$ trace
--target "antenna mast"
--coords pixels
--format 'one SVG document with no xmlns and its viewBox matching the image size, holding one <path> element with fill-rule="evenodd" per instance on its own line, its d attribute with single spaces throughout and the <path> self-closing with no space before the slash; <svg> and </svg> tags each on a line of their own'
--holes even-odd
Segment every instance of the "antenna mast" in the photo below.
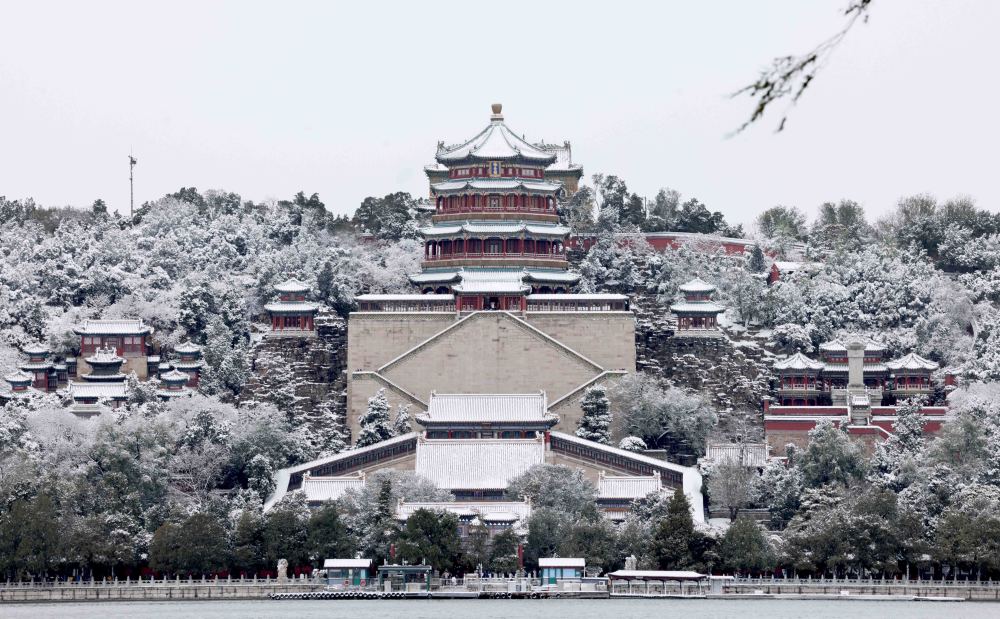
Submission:
<svg viewBox="0 0 1000 619">
<path fill-rule="evenodd" d="M 133 213 L 134 209 L 134 194 L 133 173 L 133 169 L 137 162 L 130 152 L 129 158 L 130 174 L 129 178 L 130 182 L 130 220 L 134 217 Z"/>
</svg>

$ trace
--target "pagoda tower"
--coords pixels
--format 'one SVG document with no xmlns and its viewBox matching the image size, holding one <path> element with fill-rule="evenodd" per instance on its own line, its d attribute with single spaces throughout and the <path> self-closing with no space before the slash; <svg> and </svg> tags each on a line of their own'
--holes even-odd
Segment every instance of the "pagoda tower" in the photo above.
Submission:
<svg viewBox="0 0 1000 619">
<path fill-rule="evenodd" d="M 86 358 L 86 360 L 92 371 L 81 376 L 84 381 L 91 382 L 123 382 L 126 376 L 120 371 L 125 360 L 117 354 L 113 348 L 101 348 L 94 352 L 94 354 Z"/>
<path fill-rule="evenodd" d="M 669 309 L 675 316 L 677 321 L 676 336 L 681 337 L 722 337 L 722 333 L 719 329 L 716 317 L 726 309 L 712 301 L 712 294 L 717 288 L 697 277 L 678 287 L 684 297 L 683 301 L 672 304 Z"/>
<path fill-rule="evenodd" d="M 178 355 L 178 359 L 170 364 L 172 369 L 188 374 L 188 380 L 185 384 L 186 387 L 197 388 L 199 384 L 201 371 L 204 365 L 202 354 L 202 348 L 194 343 L 187 341 L 175 347 L 173 352 Z"/>
<path fill-rule="evenodd" d="M 189 375 L 185 372 L 175 369 L 160 375 L 161 388 L 157 390 L 157 394 L 161 399 L 166 400 L 177 397 L 190 395 L 192 393 L 186 386 L 189 380 Z"/>
<path fill-rule="evenodd" d="M 306 300 L 311 289 L 310 285 L 293 278 L 273 286 L 274 290 L 278 293 L 278 299 L 269 303 L 264 306 L 265 311 L 270 315 L 273 333 L 288 331 L 295 335 L 314 331 L 314 319 L 320 306 L 316 303 Z"/>
<path fill-rule="evenodd" d="M 431 191 L 435 209 L 431 226 L 420 230 L 425 243 L 421 273 L 409 277 L 424 293 L 453 294 L 458 311 L 493 310 L 525 311 L 527 294 L 565 293 L 577 282 L 580 275 L 569 272 L 565 251 L 569 228 L 559 224 L 557 202 L 566 193 L 562 183 L 546 180 L 546 169 L 557 161 L 556 154 L 529 143 L 510 130 L 504 121 L 501 104 L 493 104 L 489 125 L 471 139 L 454 146 L 437 145 L 436 161 L 447 169 L 447 180 L 432 184 Z"/>
</svg>

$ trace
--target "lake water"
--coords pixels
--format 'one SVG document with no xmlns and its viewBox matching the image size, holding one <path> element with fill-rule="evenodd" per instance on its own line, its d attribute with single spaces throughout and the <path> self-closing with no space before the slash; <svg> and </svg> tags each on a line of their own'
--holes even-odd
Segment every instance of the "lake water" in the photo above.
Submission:
<svg viewBox="0 0 1000 619">
<path fill-rule="evenodd" d="M 627 599 L 623 600 L 347 600 L 269 601 L 108 602 L 43 604 L 14 604 L 0 606 L 0 617 L 7 619 L 43 619 L 71 617 L 75 619 L 103 619 L 126 618 L 160 619 L 180 617 L 197 617 L 201 619 L 251 619 L 255 618 L 320 619 L 342 618 L 359 619 L 466 619 L 559 619 L 565 617 L 576 619 L 664 619 L 671 618 L 694 619 L 882 619 L 995 619 L 1000 616 L 1000 604 L 971 602 L 956 603 L 834 600 L 830 601 L 752 600 L 672 600 Z"/>
</svg>

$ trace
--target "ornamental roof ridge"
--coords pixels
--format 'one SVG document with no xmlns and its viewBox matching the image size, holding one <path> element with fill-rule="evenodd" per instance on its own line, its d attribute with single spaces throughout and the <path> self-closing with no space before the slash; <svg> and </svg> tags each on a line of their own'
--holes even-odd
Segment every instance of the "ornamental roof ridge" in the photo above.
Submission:
<svg viewBox="0 0 1000 619">
<path fill-rule="evenodd" d="M 716 290 L 716 286 L 709 283 L 697 276 L 687 282 L 679 286 L 679 290 L 682 292 L 712 292 Z"/>
<path fill-rule="evenodd" d="M 307 292 L 311 290 L 311 286 L 300 280 L 294 277 L 293 277 L 273 286 L 274 290 L 281 292 Z"/>
<path fill-rule="evenodd" d="M 10 383 L 30 382 L 34 379 L 31 375 L 19 369 L 5 375 L 4 380 Z"/>
<path fill-rule="evenodd" d="M 820 370 L 825 367 L 825 363 L 811 359 L 805 355 L 801 351 L 797 351 L 793 355 L 783 360 L 778 361 L 774 363 L 773 367 L 780 370 L 785 369 L 801 369 Z"/>
<path fill-rule="evenodd" d="M 890 370 L 913 369 L 920 369 L 932 371 L 939 369 L 939 364 L 923 357 L 911 351 L 911 352 L 898 359 L 890 361 L 885 364 Z"/>
<path fill-rule="evenodd" d="M 443 142 L 439 142 L 435 159 L 442 164 L 455 163 L 468 159 L 485 161 L 520 158 L 539 163 L 552 164 L 558 159 L 555 153 L 549 153 L 532 145 L 517 135 L 506 126 L 502 114 L 495 112 L 490 116 L 490 123 L 472 138 L 462 143 L 446 147 Z"/>
<path fill-rule="evenodd" d="M 160 379 L 167 382 L 176 381 L 187 381 L 191 378 L 187 373 L 179 371 L 176 369 L 172 369 L 171 371 L 164 373 L 160 374 Z"/>
<path fill-rule="evenodd" d="M 123 363 L 124 359 L 117 355 L 116 349 L 107 347 L 97 349 L 91 356 L 86 358 L 86 361 L 91 364 L 104 364 Z"/>
</svg>

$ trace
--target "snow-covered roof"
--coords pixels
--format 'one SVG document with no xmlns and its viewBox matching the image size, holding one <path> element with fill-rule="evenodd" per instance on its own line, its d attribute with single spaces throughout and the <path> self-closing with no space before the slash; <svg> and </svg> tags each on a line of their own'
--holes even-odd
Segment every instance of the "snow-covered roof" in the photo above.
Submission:
<svg viewBox="0 0 1000 619">
<path fill-rule="evenodd" d="M 697 277 L 679 286 L 679 291 L 687 293 L 709 293 L 717 289 L 714 285 L 708 283 Z"/>
<path fill-rule="evenodd" d="M 471 139 L 461 144 L 453 146 L 439 145 L 436 160 L 443 164 L 453 164 L 465 161 L 479 161 L 521 159 L 542 164 L 550 164 L 555 162 L 557 158 L 556 154 L 545 151 L 527 142 L 509 129 L 504 122 L 501 104 L 494 104 L 489 126 Z"/>
<path fill-rule="evenodd" d="M 274 285 L 274 290 L 280 293 L 304 293 L 312 289 L 309 285 L 295 278 L 291 278 L 281 283 Z"/>
<path fill-rule="evenodd" d="M 582 165 L 572 163 L 572 157 L 571 144 L 567 141 L 562 144 L 550 144 L 543 141 L 533 144 L 538 148 L 547 152 L 556 154 L 556 162 L 547 168 L 547 172 L 558 171 L 582 171 Z"/>
<path fill-rule="evenodd" d="M 527 291 L 531 288 L 523 283 L 524 271 L 513 269 L 464 269 L 459 272 L 462 282 L 453 286 L 453 290 L 460 292 L 485 293 L 510 293 L 515 294 Z"/>
<path fill-rule="evenodd" d="M 302 301 L 290 302 L 284 302 L 280 301 L 266 304 L 264 306 L 265 311 L 275 313 L 288 313 L 311 312 L 318 311 L 318 304 L 316 303 Z"/>
<path fill-rule="evenodd" d="M 188 396 L 192 393 L 188 388 L 184 388 L 180 389 L 157 389 L 157 396 L 168 398 L 172 398 Z"/>
<path fill-rule="evenodd" d="M 699 580 L 708 579 L 707 575 L 692 571 L 672 571 L 650 570 L 619 570 L 608 574 L 611 579 L 664 580 Z"/>
<path fill-rule="evenodd" d="M 541 270 L 525 269 L 525 277 L 530 280 L 541 282 L 574 283 L 580 279 L 580 274 L 562 270 Z"/>
<path fill-rule="evenodd" d="M 432 184 L 431 189 L 435 195 L 445 195 L 457 193 L 464 193 L 468 191 L 526 192 L 556 194 L 563 190 L 562 184 L 548 181 L 538 180 L 475 178 L 466 180 L 450 180 Z"/>
<path fill-rule="evenodd" d="M 125 399 L 128 396 L 125 382 L 71 382 L 68 387 L 67 391 L 72 398 L 77 399 L 100 398 Z"/>
<path fill-rule="evenodd" d="M 766 465 L 768 456 L 768 445 L 764 443 L 711 443 L 707 443 L 705 459 L 718 463 L 734 463 L 758 467 Z"/>
<path fill-rule="evenodd" d="M 431 393 L 427 412 L 416 417 L 420 422 L 455 422 L 498 423 L 556 421 L 557 418 L 548 414 L 546 398 L 544 392 L 530 394 L 443 394 Z"/>
<path fill-rule="evenodd" d="M 561 238 L 567 236 L 570 232 L 570 228 L 559 225 L 550 225 L 542 223 L 507 222 L 480 222 L 471 221 L 458 224 L 449 224 L 426 227 L 420 230 L 421 235 L 425 237 L 444 237 L 453 236 L 464 233 L 488 235 L 493 234 L 501 235 L 526 233 L 538 236 L 548 236 Z"/>
<path fill-rule="evenodd" d="M 25 362 L 19 363 L 18 368 L 24 371 L 29 371 L 27 372 L 42 370 L 46 370 L 54 367 L 54 362 L 50 361 L 34 362 L 27 361 Z"/>
<path fill-rule="evenodd" d="M 170 366 L 182 371 L 192 370 L 191 371 L 197 370 L 205 366 L 202 361 L 190 361 L 186 362 L 180 361 L 174 361 L 167 365 L 168 369 Z M 160 367 L 164 367 L 162 363 Z"/>
<path fill-rule="evenodd" d="M 201 346 L 195 344 L 189 341 L 186 341 L 174 347 L 174 352 L 180 354 L 193 354 L 201 352 L 202 349 Z"/>
<path fill-rule="evenodd" d="M 454 301 L 454 295 L 450 294 L 365 294 L 354 297 L 357 302 L 379 302 L 396 301 L 419 302 L 440 302 L 445 303 Z"/>
<path fill-rule="evenodd" d="M 922 370 L 933 371 L 939 369 L 939 364 L 924 358 L 912 352 L 903 357 L 886 363 L 885 365 L 891 370 L 895 371 L 902 370 Z"/>
<path fill-rule="evenodd" d="M 628 499 L 633 500 L 642 498 L 654 492 L 662 490 L 661 476 L 657 474 L 650 476 L 608 476 L 601 473 L 598 482 L 598 499 Z"/>
<path fill-rule="evenodd" d="M 631 452 L 615 447 L 584 439 L 570 433 L 552 431 L 551 436 L 582 446 L 588 447 L 612 455 L 618 456 L 641 463 L 648 464 L 656 468 L 678 472 L 685 474 L 698 473 L 694 467 L 688 467 L 648 456 L 639 453 Z"/>
<path fill-rule="evenodd" d="M 795 261 L 774 261 L 774 266 L 779 272 L 784 273 L 789 273 L 794 272 L 798 270 L 802 267 L 803 263 Z"/>
<path fill-rule="evenodd" d="M 585 558 L 567 557 L 540 557 L 538 560 L 538 565 L 540 568 L 553 567 L 564 567 L 583 568 L 586 566 L 586 562 Z"/>
<path fill-rule="evenodd" d="M 460 277 L 458 270 L 437 271 L 429 270 L 421 273 L 412 274 L 408 276 L 409 280 L 414 284 L 435 283 L 448 283 L 457 281 Z"/>
<path fill-rule="evenodd" d="M 847 350 L 846 343 L 840 339 L 833 339 L 833 340 L 820 344 L 819 349 L 825 352 L 846 352 Z M 882 345 L 869 339 L 863 340 L 866 352 L 882 352 L 887 349 Z"/>
<path fill-rule="evenodd" d="M 527 301 L 564 301 L 570 303 L 576 301 L 624 301 L 629 299 L 626 295 L 611 293 L 555 293 L 553 294 L 543 293 L 531 294 L 527 296 Z"/>
<path fill-rule="evenodd" d="M 268 511 L 276 503 L 287 494 L 289 483 L 293 475 L 315 469 L 322 466 L 329 465 L 341 460 L 350 459 L 369 452 L 374 452 L 416 440 L 419 434 L 415 432 L 410 432 L 364 447 L 350 449 L 303 463 L 298 464 L 278 470 L 275 475 L 276 486 L 274 491 L 264 504 L 264 511 Z"/>
<path fill-rule="evenodd" d="M 90 320 L 88 319 L 74 329 L 74 333 L 81 335 L 140 335 L 151 334 L 154 330 L 150 327 L 145 325 L 142 319 L 134 320 L 125 319 L 103 320 Z"/>
<path fill-rule="evenodd" d="M 43 344 L 36 343 L 27 345 L 22 348 L 22 352 L 30 356 L 34 356 L 47 355 L 51 352 L 49 347 Z"/>
<path fill-rule="evenodd" d="M 168 372 L 163 373 L 160 375 L 160 379 L 165 382 L 186 382 L 191 378 L 188 374 L 175 369 Z"/>
<path fill-rule="evenodd" d="M 359 489 L 365 486 L 365 478 L 364 474 L 343 476 L 331 476 L 315 477 L 307 474 L 303 476 L 301 491 L 308 502 L 322 502 L 336 500 L 342 496 L 350 489 L 355 488 Z"/>
<path fill-rule="evenodd" d="M 796 352 L 795 354 L 783 360 L 775 362 L 773 367 L 777 370 L 821 370 L 826 365 L 822 362 L 811 359 L 800 352 Z"/>
<path fill-rule="evenodd" d="M 679 313 L 714 314 L 724 312 L 725 308 L 713 302 L 706 301 L 704 302 L 679 302 L 670 306 L 670 312 Z"/>
<path fill-rule="evenodd" d="M 323 566 L 324 569 L 338 569 L 367 568 L 371 567 L 372 561 L 371 559 L 325 559 Z"/>
<path fill-rule="evenodd" d="M 108 365 L 125 362 L 123 358 L 117 355 L 115 348 L 99 348 L 90 356 L 85 359 L 89 365 Z"/>
<path fill-rule="evenodd" d="M 823 371 L 828 373 L 845 372 L 849 371 L 849 363 L 825 363 L 824 366 Z M 882 363 L 867 363 L 863 365 L 863 372 L 869 372 L 873 373 L 880 372 L 884 372 L 888 371 L 888 367 Z"/>
<path fill-rule="evenodd" d="M 430 502 L 408 502 L 404 501 L 399 503 L 396 512 L 396 519 L 405 520 L 417 510 L 422 509 L 433 511 L 444 511 L 466 518 L 474 516 L 478 516 L 481 520 L 489 522 L 499 522 L 526 521 L 531 513 L 530 503 L 522 501 L 493 501 L 471 502 L 466 501 Z"/>
<path fill-rule="evenodd" d="M 431 481 L 441 488 L 451 490 L 474 489 L 505 489 L 511 480 L 527 471 L 531 467 L 545 462 L 544 443 L 539 439 L 473 439 L 451 440 L 421 439 L 417 446 L 415 472 Z"/>
<path fill-rule="evenodd" d="M 18 370 L 4 376 L 4 380 L 11 384 L 29 383 L 33 381 L 33 376 L 22 371 Z"/>
</svg>

